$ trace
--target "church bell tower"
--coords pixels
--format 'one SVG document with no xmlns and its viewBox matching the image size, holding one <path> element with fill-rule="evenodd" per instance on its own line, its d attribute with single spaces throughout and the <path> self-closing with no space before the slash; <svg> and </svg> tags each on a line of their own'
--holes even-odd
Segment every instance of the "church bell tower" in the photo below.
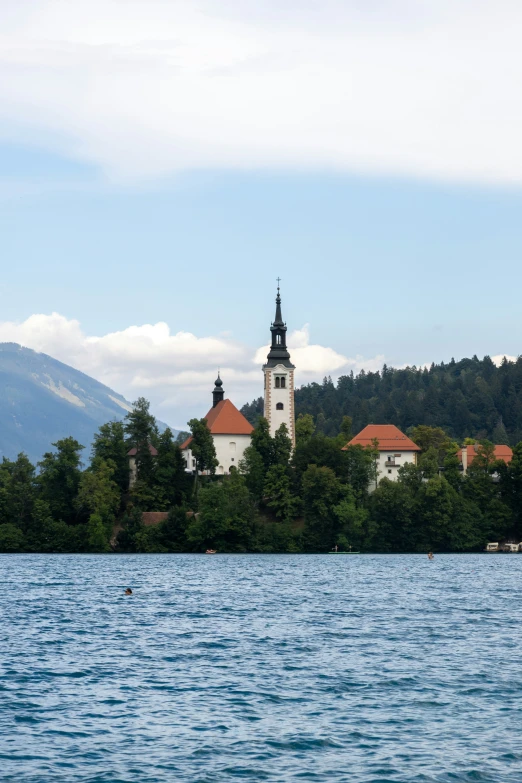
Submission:
<svg viewBox="0 0 522 783">
<path fill-rule="evenodd" d="M 287 328 L 282 318 L 280 289 L 278 281 L 275 319 L 270 328 L 271 334 L 271 344 L 266 363 L 263 367 L 264 377 L 264 416 L 268 420 L 271 436 L 273 436 L 282 423 L 286 424 L 290 438 L 295 447 L 294 379 L 294 366 L 290 360 L 290 355 L 286 345 L 286 336 Z"/>
</svg>

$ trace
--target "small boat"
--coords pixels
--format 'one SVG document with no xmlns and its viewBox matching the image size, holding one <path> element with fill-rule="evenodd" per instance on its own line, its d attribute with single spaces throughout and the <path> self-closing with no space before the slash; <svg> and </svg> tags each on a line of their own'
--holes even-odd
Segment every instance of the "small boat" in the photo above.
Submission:
<svg viewBox="0 0 522 783">
<path fill-rule="evenodd" d="M 211 549 L 207 549 L 205 553 L 206 554 L 216 554 L 217 552 L 217 550 Z"/>
</svg>

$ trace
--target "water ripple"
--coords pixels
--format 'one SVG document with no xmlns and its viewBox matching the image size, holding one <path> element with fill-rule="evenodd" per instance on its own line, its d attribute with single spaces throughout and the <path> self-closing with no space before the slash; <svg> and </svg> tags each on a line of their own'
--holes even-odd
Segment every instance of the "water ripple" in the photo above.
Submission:
<svg viewBox="0 0 522 783">
<path fill-rule="evenodd" d="M 323 556 L 138 556 L 0 555 L 2 577 L 0 643 L 0 782 L 5 783 L 220 783 L 234 779 L 250 782 L 405 783 L 521 783 L 522 779 L 522 679 L 520 675 L 521 626 L 516 613 L 522 574 L 522 556 L 438 556 L 432 564 L 420 556 L 365 556 L 342 559 Z M 122 595 L 128 583 L 134 588 L 132 597 Z"/>
</svg>

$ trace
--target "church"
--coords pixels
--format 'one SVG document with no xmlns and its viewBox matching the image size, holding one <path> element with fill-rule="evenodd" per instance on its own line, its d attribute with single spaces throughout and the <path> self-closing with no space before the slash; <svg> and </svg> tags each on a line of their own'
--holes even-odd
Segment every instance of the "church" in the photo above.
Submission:
<svg viewBox="0 0 522 783">
<path fill-rule="evenodd" d="M 271 334 L 271 344 L 266 363 L 263 367 L 264 383 L 264 415 L 269 424 L 270 433 L 273 437 L 282 423 L 286 424 L 293 445 L 295 446 L 294 379 L 294 366 L 291 362 L 286 342 L 287 327 L 282 317 L 280 289 L 279 284 L 277 289 L 275 318 L 270 328 Z M 252 426 L 230 400 L 226 398 L 219 372 L 212 394 L 212 406 L 204 418 L 212 435 L 218 461 L 217 474 L 228 474 L 237 467 L 251 441 Z M 189 471 L 195 470 L 196 463 L 190 448 L 192 438 L 190 436 L 181 446 L 183 456 Z"/>
</svg>

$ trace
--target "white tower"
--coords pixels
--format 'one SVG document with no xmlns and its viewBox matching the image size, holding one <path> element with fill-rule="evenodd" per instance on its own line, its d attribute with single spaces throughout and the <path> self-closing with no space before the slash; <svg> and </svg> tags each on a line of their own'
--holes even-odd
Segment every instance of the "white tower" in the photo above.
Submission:
<svg viewBox="0 0 522 783">
<path fill-rule="evenodd" d="M 286 346 L 286 336 L 287 328 L 282 318 L 281 311 L 281 299 L 278 279 L 275 319 L 271 326 L 271 347 L 267 357 L 267 363 L 263 366 L 264 378 L 264 416 L 268 421 L 272 437 L 283 422 L 286 424 L 293 445 L 295 446 L 294 378 L 294 366 L 290 360 L 290 355 Z"/>
</svg>

